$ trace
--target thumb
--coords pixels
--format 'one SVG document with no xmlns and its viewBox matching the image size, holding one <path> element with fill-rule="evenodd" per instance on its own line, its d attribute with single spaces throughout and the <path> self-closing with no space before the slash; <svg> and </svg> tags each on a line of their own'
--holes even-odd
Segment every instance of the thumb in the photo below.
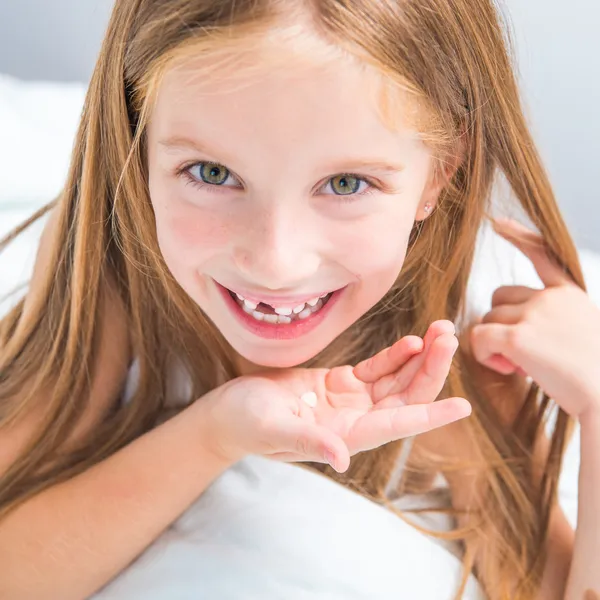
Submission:
<svg viewBox="0 0 600 600">
<path fill-rule="evenodd" d="M 471 331 L 470 336 L 471 347 L 474 358 L 480 363 L 491 368 L 498 367 L 497 370 L 511 368 L 509 366 L 518 365 L 518 357 L 514 355 L 516 350 L 511 342 L 512 326 L 501 323 L 476 324 Z M 498 361 L 498 356 L 503 357 L 503 361 Z"/>
<path fill-rule="evenodd" d="M 515 372 L 523 373 L 522 369 L 516 365 L 501 354 L 493 354 L 483 363 L 485 366 L 500 373 L 504 375 L 509 375 Z"/>
<path fill-rule="evenodd" d="M 349 450 L 342 438 L 326 427 L 306 421 L 296 417 L 279 422 L 276 429 L 269 433 L 269 446 L 278 449 L 277 456 L 285 454 L 299 456 L 299 460 L 319 462 L 326 461 L 338 472 L 343 472 L 348 469 L 350 461 Z"/>
</svg>

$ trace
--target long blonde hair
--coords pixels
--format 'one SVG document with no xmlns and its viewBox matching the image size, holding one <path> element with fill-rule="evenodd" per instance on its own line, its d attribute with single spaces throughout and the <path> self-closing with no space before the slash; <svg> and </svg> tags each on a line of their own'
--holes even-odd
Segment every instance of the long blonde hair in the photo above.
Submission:
<svg viewBox="0 0 600 600">
<path fill-rule="evenodd" d="M 43 292 L 26 320 L 21 299 L 0 323 L 0 425 L 7 425 L 33 409 L 34 400 L 46 392 L 46 415 L 36 436 L 0 480 L 0 518 L 33 495 L 92 466 L 156 425 L 165 408 L 167 373 L 174 357 L 184 362 L 191 376 L 193 400 L 236 374 L 230 346 L 169 273 L 159 251 L 148 190 L 145 129 L 159 82 L 168 66 L 203 53 L 217 66 L 242 55 L 241 50 L 279 29 L 304 53 L 318 47 L 322 60 L 352 60 L 382 73 L 382 114 L 393 121 L 395 92 L 407 93 L 419 107 L 419 129 L 441 169 L 457 155 L 457 144 L 462 144 L 463 158 L 431 217 L 414 225 L 405 262 L 395 285 L 379 303 L 305 367 L 355 364 L 409 333 L 423 336 L 434 319 L 466 320 L 466 290 L 479 229 L 491 213 L 492 186 L 501 171 L 521 208 L 543 235 L 549 249 L 582 289 L 586 289 L 575 249 L 525 121 L 509 56 L 510 35 L 491 0 L 313 0 L 308 2 L 264 0 L 117 0 L 88 90 L 66 183 L 61 194 L 3 240 L 1 248 L 54 206 L 58 221 Z M 464 541 L 471 535 L 486 537 L 495 564 L 479 566 L 477 574 L 490 598 L 535 598 L 541 580 L 550 510 L 556 502 L 558 474 L 573 421 L 561 410 L 552 428 L 551 447 L 540 490 L 531 482 L 532 449 L 544 431 L 546 415 L 555 405 L 534 383 L 512 429 L 503 427 L 481 384 L 491 374 L 478 367 L 467 347 L 458 348 L 443 396 L 465 396 L 473 405 L 473 414 L 465 422 L 486 468 L 486 488 L 476 507 L 477 524 L 455 536 Z M 98 336 L 99 296 L 106 276 L 112 276 L 128 313 L 134 355 L 140 360 L 140 382 L 130 403 L 118 407 L 79 447 L 66 455 L 59 453 L 60 443 L 73 429 L 85 408 L 94 343 Z M 401 441 L 353 457 L 350 469 L 342 475 L 319 465 L 313 467 L 383 504 L 394 461 L 403 445 Z M 294 8 L 310 17 L 311 33 L 282 27 Z M 475 559 L 466 551 L 459 599 Z M 435 469 L 450 470 L 441 457 Z M 49 458 L 55 459 L 52 468 L 43 469 Z M 516 581 L 516 590 L 502 585 Z"/>
</svg>

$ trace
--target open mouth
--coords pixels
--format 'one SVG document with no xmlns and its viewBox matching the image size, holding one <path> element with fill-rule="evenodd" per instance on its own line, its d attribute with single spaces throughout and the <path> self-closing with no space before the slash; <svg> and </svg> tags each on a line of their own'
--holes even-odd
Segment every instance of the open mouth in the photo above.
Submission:
<svg viewBox="0 0 600 600">
<path fill-rule="evenodd" d="M 242 310 L 256 321 L 274 324 L 290 324 L 294 322 L 304 320 L 319 312 L 327 303 L 333 294 L 333 292 L 324 295 L 310 300 L 293 308 L 278 308 L 262 302 L 257 304 L 246 299 L 230 290 L 226 290 L 232 298 Z"/>
<path fill-rule="evenodd" d="M 309 300 L 295 307 L 277 307 L 261 302 L 257 304 L 244 298 L 215 281 L 218 291 L 231 313 L 244 328 L 259 337 L 268 339 L 289 340 L 298 338 L 317 328 L 326 318 L 343 295 L 347 286 Z"/>
</svg>

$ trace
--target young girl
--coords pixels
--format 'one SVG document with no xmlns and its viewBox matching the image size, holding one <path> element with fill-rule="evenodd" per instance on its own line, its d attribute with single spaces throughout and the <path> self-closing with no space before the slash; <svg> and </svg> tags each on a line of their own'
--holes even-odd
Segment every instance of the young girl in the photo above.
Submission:
<svg viewBox="0 0 600 600">
<path fill-rule="evenodd" d="M 599 586 L 600 534 L 595 509 L 600 501 L 600 312 L 588 299 L 576 251 L 525 123 L 499 20 L 491 0 L 447 0 L 278 2 L 262 0 L 117 0 L 87 97 L 64 191 L 12 235 L 51 209 L 28 293 L 0 323 L 0 598 L 82 598 L 91 595 L 119 573 L 233 464 L 252 453 L 303 464 L 384 505 L 404 439 L 417 435 L 400 492 L 429 485 L 438 472 L 447 477 L 463 552 L 464 578 L 455 595 L 460 598 L 469 573 L 475 574 L 489 599 L 578 599 Z M 481 318 L 469 316 L 465 297 L 478 231 L 490 214 L 492 185 L 501 171 L 540 235 L 511 221 L 497 221 L 495 228 L 530 258 L 546 287 L 503 286 L 492 297 L 492 310 Z M 576 419 L 582 428 L 578 526 L 573 533 L 557 503 L 556 491 L 563 453 Z M 193 385 L 185 407 L 169 404 L 168 377 L 177 362 L 184 363 Z M 131 360 L 139 361 L 140 381 L 130 402 L 120 401 Z M 546 420 L 556 406 L 559 413 L 546 438 Z"/>
</svg>

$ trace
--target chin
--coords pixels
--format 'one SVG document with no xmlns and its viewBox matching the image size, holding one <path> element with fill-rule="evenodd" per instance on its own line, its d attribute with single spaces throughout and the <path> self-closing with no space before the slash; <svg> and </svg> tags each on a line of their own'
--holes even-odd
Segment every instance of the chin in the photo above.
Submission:
<svg viewBox="0 0 600 600">
<path fill-rule="evenodd" d="M 261 350 L 256 348 L 250 349 L 239 348 L 233 347 L 241 357 L 259 367 L 272 368 L 293 368 L 309 360 L 318 354 L 322 349 L 310 352 L 297 347 L 286 349 L 265 349 Z"/>
</svg>

